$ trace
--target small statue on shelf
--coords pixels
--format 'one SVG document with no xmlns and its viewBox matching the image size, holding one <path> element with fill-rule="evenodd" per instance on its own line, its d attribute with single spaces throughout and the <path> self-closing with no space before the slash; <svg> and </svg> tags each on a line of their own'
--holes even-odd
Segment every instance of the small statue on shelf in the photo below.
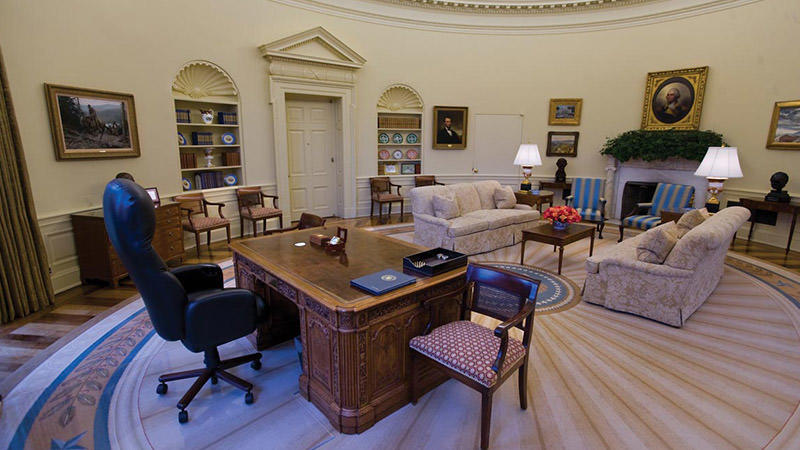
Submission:
<svg viewBox="0 0 800 450">
<path fill-rule="evenodd" d="M 566 175 L 565 168 L 568 164 L 566 158 L 559 158 L 556 163 L 558 168 L 555 174 L 555 183 L 566 183 Z"/>
<path fill-rule="evenodd" d="M 780 202 L 786 203 L 790 202 L 791 198 L 787 191 L 783 190 L 789 179 L 788 174 L 779 171 L 773 174 L 770 179 L 772 189 L 765 197 L 765 201 Z"/>
<path fill-rule="evenodd" d="M 206 167 L 211 168 L 209 167 L 214 167 L 213 161 L 214 157 L 212 151 L 213 153 L 213 148 L 207 148 L 204 150 L 206 157 L 205 155 L 206 163 Z"/>
</svg>

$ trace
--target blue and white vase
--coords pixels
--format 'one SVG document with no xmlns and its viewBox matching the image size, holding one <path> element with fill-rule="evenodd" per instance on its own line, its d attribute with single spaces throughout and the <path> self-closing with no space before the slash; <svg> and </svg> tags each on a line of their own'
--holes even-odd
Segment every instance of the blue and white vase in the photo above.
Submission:
<svg viewBox="0 0 800 450">
<path fill-rule="evenodd" d="M 562 231 L 567 229 L 568 223 L 566 222 L 553 221 L 553 229 L 558 231 Z"/>
</svg>

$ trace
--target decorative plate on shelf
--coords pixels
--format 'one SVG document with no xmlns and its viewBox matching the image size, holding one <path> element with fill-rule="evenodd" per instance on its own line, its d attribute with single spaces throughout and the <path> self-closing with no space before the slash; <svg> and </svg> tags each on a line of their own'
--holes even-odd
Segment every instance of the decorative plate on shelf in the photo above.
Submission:
<svg viewBox="0 0 800 450">
<path fill-rule="evenodd" d="M 223 180 L 226 186 L 233 186 L 237 184 L 238 180 L 238 179 L 235 174 L 232 173 L 227 175 L 223 178 Z"/>
<path fill-rule="evenodd" d="M 410 144 L 414 144 L 418 143 L 418 138 L 417 134 L 413 133 L 409 133 L 406 137 L 406 142 Z"/>
<path fill-rule="evenodd" d="M 380 151 L 378 155 L 381 160 L 386 160 L 390 158 L 391 156 L 390 152 L 388 150 L 384 149 Z"/>
<path fill-rule="evenodd" d="M 235 144 L 236 140 L 236 138 L 234 134 L 230 132 L 226 132 L 221 135 L 221 142 L 226 145 L 231 145 Z"/>
<path fill-rule="evenodd" d="M 389 138 L 388 134 L 384 133 L 381 133 L 378 137 L 378 139 L 379 143 L 384 144 L 390 143 L 389 142 Z"/>
<path fill-rule="evenodd" d="M 185 145 L 187 145 L 187 141 L 184 135 L 180 132 L 178 132 L 178 144 L 182 146 Z"/>
<path fill-rule="evenodd" d="M 398 133 L 394 133 L 392 137 L 392 142 L 395 144 L 399 144 L 403 143 L 403 138 L 402 134 Z"/>
<path fill-rule="evenodd" d="M 402 159 L 403 159 L 404 155 L 402 150 L 398 149 L 392 153 L 393 158 L 397 160 Z"/>
<path fill-rule="evenodd" d="M 419 154 L 417 150 L 413 149 L 410 149 L 406 151 L 406 158 L 409 159 L 418 159 Z"/>
<path fill-rule="evenodd" d="M 188 178 L 184 177 L 182 179 L 182 186 L 185 191 L 191 190 L 192 188 L 192 184 L 190 180 Z"/>
</svg>

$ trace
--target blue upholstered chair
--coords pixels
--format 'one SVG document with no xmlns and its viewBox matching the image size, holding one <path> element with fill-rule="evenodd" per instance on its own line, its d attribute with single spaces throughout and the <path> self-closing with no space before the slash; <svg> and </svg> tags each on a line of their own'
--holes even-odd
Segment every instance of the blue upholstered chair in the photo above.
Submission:
<svg viewBox="0 0 800 450">
<path fill-rule="evenodd" d="M 642 230 L 647 230 L 662 223 L 660 215 L 662 210 L 675 211 L 680 211 L 690 206 L 694 195 L 694 187 L 686 185 L 659 183 L 656 188 L 652 201 L 647 203 L 638 203 L 635 209 L 622 219 L 619 229 L 620 236 L 619 241 L 623 240 L 623 231 L 625 227 L 636 228 Z"/>
<path fill-rule="evenodd" d="M 579 213 L 584 221 L 595 223 L 599 232 L 599 239 L 603 238 L 602 233 L 605 222 L 605 212 L 606 200 L 603 196 L 603 190 L 604 180 L 597 178 L 575 178 L 572 182 L 572 194 L 566 198 L 567 205 L 576 209 Z"/>
</svg>

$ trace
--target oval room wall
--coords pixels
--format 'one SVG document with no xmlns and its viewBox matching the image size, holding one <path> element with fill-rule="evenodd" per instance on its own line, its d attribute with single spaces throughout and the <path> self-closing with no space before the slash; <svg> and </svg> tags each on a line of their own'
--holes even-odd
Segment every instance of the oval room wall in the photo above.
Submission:
<svg viewBox="0 0 800 450">
<path fill-rule="evenodd" d="M 606 138 L 639 127 L 647 72 L 709 65 L 710 69 L 700 127 L 722 133 L 729 144 L 738 146 L 744 177 L 726 182 L 727 194 L 766 193 L 771 173 L 786 169 L 790 174 L 789 192 L 800 194 L 800 173 L 792 173 L 790 168 L 800 166 L 800 152 L 764 148 L 774 102 L 798 99 L 797 81 L 800 65 L 795 44 L 800 38 L 800 3 L 795 0 L 764 0 L 714 12 L 657 23 L 608 30 L 530 35 L 491 35 L 418 30 L 333 16 L 266 0 L 217 1 L 201 0 L 78 3 L 43 1 L 35 2 L 0 2 L 0 37 L 39 216 L 50 218 L 99 205 L 103 185 L 119 171 L 131 172 L 142 185 L 157 186 L 164 197 L 179 193 L 179 163 L 175 146 L 175 119 L 170 87 L 177 70 L 187 61 L 199 59 L 215 62 L 229 73 L 240 89 L 246 184 L 275 185 L 272 111 L 268 100 L 267 65 L 257 47 L 321 25 L 368 61 L 358 72 L 354 99 L 356 174 L 360 179 L 376 174 L 375 102 L 388 85 L 399 82 L 413 86 L 424 99 L 424 171 L 452 179 L 470 179 L 476 155 L 490 154 L 509 163 L 499 176 L 514 177 L 519 169 L 512 165 L 515 149 L 477 148 L 472 134 L 464 151 L 431 150 L 432 108 L 437 105 L 468 106 L 471 119 L 477 114 L 523 114 L 523 140 L 539 144 L 545 165 L 533 169 L 536 177 L 552 177 L 556 158 L 544 156 L 547 131 L 580 131 L 578 157 L 569 159 L 566 175 L 604 177 L 606 161 L 598 152 Z M 140 158 L 56 162 L 43 87 L 44 82 L 134 94 L 142 153 Z M 583 98 L 583 111 L 580 126 L 547 126 L 549 98 Z M 772 240 L 767 233 L 755 239 Z M 777 233 L 779 246 L 785 237 Z"/>
</svg>

